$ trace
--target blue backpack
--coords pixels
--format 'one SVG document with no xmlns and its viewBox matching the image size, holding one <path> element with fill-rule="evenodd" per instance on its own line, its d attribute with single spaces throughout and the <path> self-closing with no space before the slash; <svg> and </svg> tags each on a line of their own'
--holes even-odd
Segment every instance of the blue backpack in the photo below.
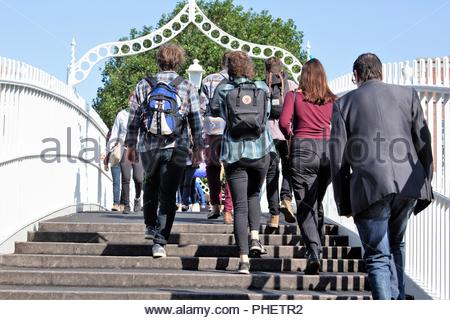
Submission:
<svg viewBox="0 0 450 320">
<path fill-rule="evenodd" d="M 184 130 L 185 116 L 180 111 L 181 105 L 181 101 L 176 88 L 184 79 L 180 76 L 169 83 L 159 81 L 159 83 L 155 77 L 149 77 L 145 79 L 150 85 L 152 89 L 150 93 L 147 96 L 142 116 L 145 128 L 149 134 L 161 136 L 180 136 Z"/>
</svg>

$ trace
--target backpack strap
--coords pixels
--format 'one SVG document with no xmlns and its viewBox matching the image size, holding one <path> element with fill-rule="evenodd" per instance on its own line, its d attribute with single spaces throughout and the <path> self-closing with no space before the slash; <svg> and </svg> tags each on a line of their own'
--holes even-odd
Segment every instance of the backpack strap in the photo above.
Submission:
<svg viewBox="0 0 450 320">
<path fill-rule="evenodd" d="M 292 136 L 288 138 L 290 139 L 288 140 L 292 139 L 293 134 L 294 136 L 294 131 L 297 124 L 296 123 L 296 99 L 298 92 L 299 94 L 298 89 L 295 89 L 293 92 L 294 97 L 293 98 L 293 108 L 292 125 Z"/>
<path fill-rule="evenodd" d="M 158 82 L 156 78 L 157 77 L 151 76 L 147 77 L 145 79 L 149 85 L 153 88 L 157 85 Z"/>
<path fill-rule="evenodd" d="M 174 80 L 173 79 L 170 83 L 171 86 L 176 87 L 180 85 L 184 80 L 185 79 L 181 76 L 176 77 Z"/>
</svg>

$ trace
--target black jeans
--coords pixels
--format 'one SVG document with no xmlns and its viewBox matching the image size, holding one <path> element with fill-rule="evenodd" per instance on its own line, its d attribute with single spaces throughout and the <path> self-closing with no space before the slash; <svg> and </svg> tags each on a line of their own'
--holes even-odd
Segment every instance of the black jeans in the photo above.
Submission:
<svg viewBox="0 0 450 320">
<path fill-rule="evenodd" d="M 233 164 L 225 165 L 226 176 L 229 184 L 233 202 L 234 210 L 234 233 L 237 245 L 238 245 L 240 254 L 249 254 L 248 235 L 248 228 L 250 225 L 250 230 L 259 230 L 260 226 L 261 209 L 260 204 L 260 194 L 261 188 L 267 173 L 270 159 L 270 155 L 267 155 L 262 158 L 257 160 L 251 160 L 243 159 Z"/>
<path fill-rule="evenodd" d="M 122 156 L 120 164 L 122 177 L 121 180 L 122 185 L 121 194 L 121 199 L 120 203 L 126 206 L 130 206 L 130 187 L 131 171 L 133 171 L 133 179 L 135 187 L 136 198 L 140 198 L 142 190 L 143 180 L 143 166 L 141 160 L 137 163 L 133 163 L 133 164 L 129 162 L 126 156 L 126 149 Z"/>
<path fill-rule="evenodd" d="M 331 174 L 329 154 L 329 145 L 327 140 L 311 139 L 294 139 L 291 151 L 291 160 L 292 184 L 297 206 L 297 220 L 306 246 L 309 250 L 313 250 L 320 254 L 321 248 L 321 240 L 323 225 L 323 211 L 322 202 L 326 192 L 327 188 L 331 181 Z"/>
<path fill-rule="evenodd" d="M 269 211 L 271 215 L 280 215 L 280 200 L 292 199 L 292 185 L 290 175 L 289 152 L 288 141 L 284 140 L 274 140 L 275 147 L 277 152 L 270 154 L 271 159 L 266 178 L 267 202 L 268 200 Z M 282 173 L 282 181 L 281 190 L 279 193 L 279 176 L 280 172 L 279 167 L 281 161 Z"/>
<path fill-rule="evenodd" d="M 187 166 L 186 166 L 184 171 L 184 175 L 181 187 L 181 203 L 186 206 L 194 203 L 195 199 L 194 194 L 195 196 L 195 183 L 193 183 L 193 177 L 197 168 L 198 167 L 193 167 L 191 165 Z"/>
<path fill-rule="evenodd" d="M 142 159 L 145 171 L 144 194 L 144 203 L 143 208 L 145 224 L 148 228 L 150 226 L 159 229 L 162 236 L 167 240 L 169 239 L 177 208 L 176 203 L 176 193 L 182 180 L 186 162 L 185 159 L 187 152 L 178 148 L 154 150 L 140 154 Z M 159 243 L 156 239 L 154 243 Z M 159 207 L 159 215 L 158 212 L 158 205 Z"/>
</svg>

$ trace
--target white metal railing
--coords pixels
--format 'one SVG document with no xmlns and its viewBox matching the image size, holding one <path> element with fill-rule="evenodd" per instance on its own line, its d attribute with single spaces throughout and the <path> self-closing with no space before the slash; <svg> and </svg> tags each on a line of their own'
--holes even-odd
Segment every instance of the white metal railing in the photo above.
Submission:
<svg viewBox="0 0 450 320">
<path fill-rule="evenodd" d="M 449 237 L 450 231 L 450 67 L 449 56 L 441 58 L 423 59 L 394 63 L 383 64 L 384 81 L 388 83 L 414 87 L 417 90 L 432 137 L 434 160 L 434 178 L 432 183 L 436 199 L 426 211 L 410 219 L 409 225 L 406 236 L 406 273 L 428 293 L 433 297 L 439 299 L 450 299 L 450 241 Z M 326 213 L 328 218 L 343 225 L 357 234 L 352 220 L 344 218 L 338 216 L 330 190 L 325 200 Z M 333 92 L 340 96 L 356 88 L 352 81 L 352 74 L 350 73 L 330 82 L 330 86 Z"/>
<path fill-rule="evenodd" d="M 96 204 L 103 207 L 109 206 L 112 195 L 111 179 L 108 173 L 104 172 L 99 160 L 100 149 L 104 148 L 107 128 L 96 112 L 74 91 L 65 84 L 47 73 L 24 63 L 0 57 L 0 218 L 2 222 L 0 226 L 0 252 L 5 252 L 3 243 L 18 231 L 52 212 L 71 206 L 78 207 L 80 211 L 86 204 Z M 43 154 L 52 157 L 43 157 Z"/>
</svg>

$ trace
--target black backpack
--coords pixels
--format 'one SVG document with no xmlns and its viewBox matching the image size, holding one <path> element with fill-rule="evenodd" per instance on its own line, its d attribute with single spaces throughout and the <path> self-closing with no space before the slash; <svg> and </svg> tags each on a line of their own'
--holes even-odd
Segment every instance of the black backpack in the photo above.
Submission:
<svg viewBox="0 0 450 320">
<path fill-rule="evenodd" d="M 235 88 L 227 93 L 225 102 L 226 110 L 227 125 L 229 133 L 232 139 L 237 140 L 255 140 L 259 138 L 264 131 L 267 119 L 267 95 L 265 91 L 257 87 L 254 82 L 249 82 L 251 81 L 238 84 L 232 83 L 235 87 Z"/>
<path fill-rule="evenodd" d="M 213 91 L 213 86 L 212 88 L 213 81 L 210 82 L 209 89 L 206 85 L 202 85 L 202 92 L 208 97 L 208 101 L 209 101 L 206 107 L 206 114 L 215 117 L 220 117 L 220 105 L 219 101 L 218 90 L 217 89 L 221 86 L 226 84 L 230 82 L 229 81 L 226 77 L 222 75 L 224 77 L 223 78 Z"/>
<path fill-rule="evenodd" d="M 289 86 L 288 84 L 287 77 L 284 73 L 276 74 L 269 73 L 266 82 L 269 88 L 270 92 L 271 110 L 269 119 L 279 119 L 283 107 L 284 97 L 289 90 Z"/>
</svg>

